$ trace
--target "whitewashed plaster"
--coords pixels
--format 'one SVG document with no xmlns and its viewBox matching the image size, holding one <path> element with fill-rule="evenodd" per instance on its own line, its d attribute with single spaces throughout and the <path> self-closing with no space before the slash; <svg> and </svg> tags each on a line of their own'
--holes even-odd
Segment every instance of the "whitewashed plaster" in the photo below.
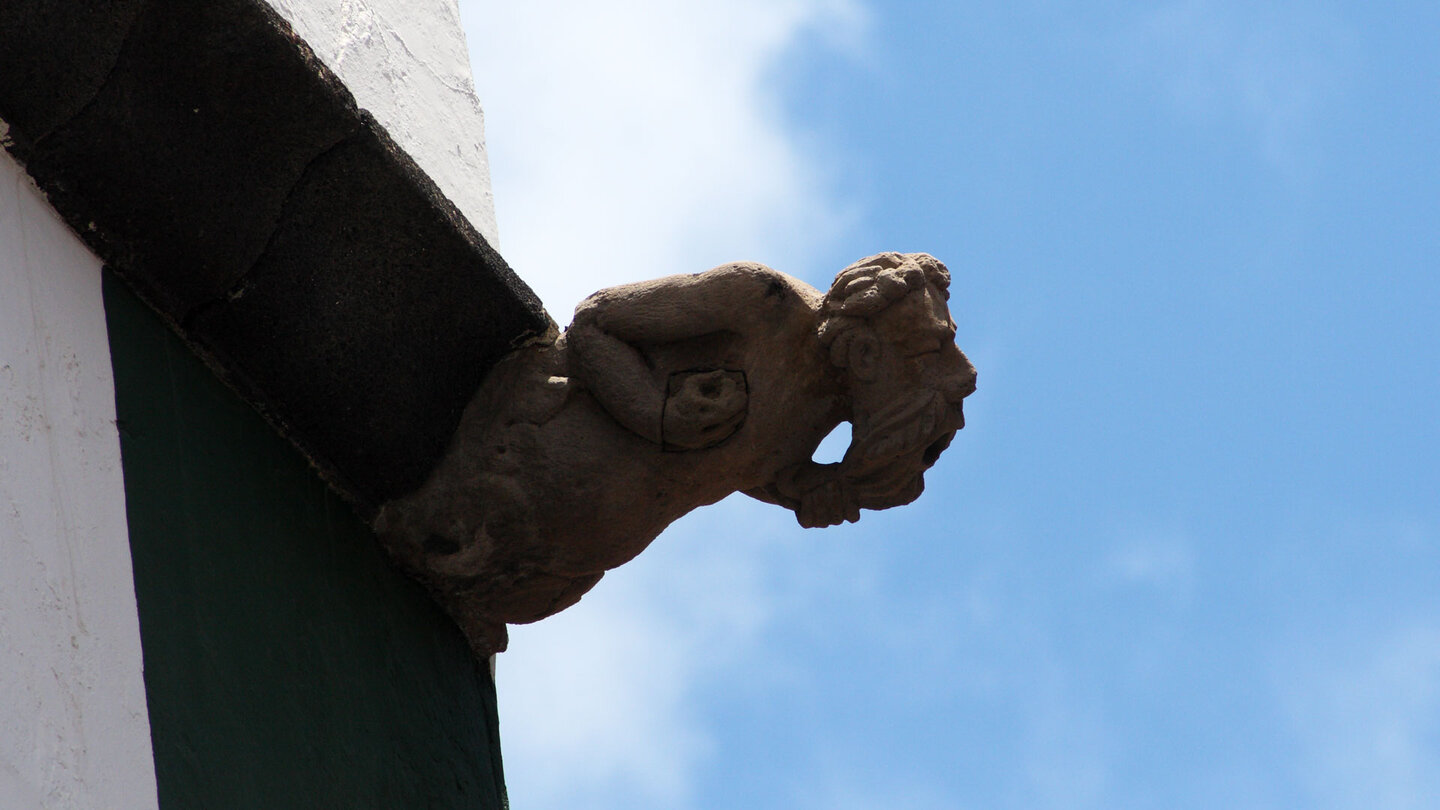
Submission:
<svg viewBox="0 0 1440 810">
<path fill-rule="evenodd" d="M 60 219 L 8 154 L 0 150 L 0 809 L 21 810 L 36 808 L 156 808 L 157 799 L 129 545 L 112 375 L 98 261 Z"/>
<path fill-rule="evenodd" d="M 498 237 L 484 134 L 483 112 L 475 95 L 466 44 L 456 0 L 268 0 L 325 63 L 344 82 L 362 108 L 367 109 L 490 243 L 498 249 Z"/>
</svg>

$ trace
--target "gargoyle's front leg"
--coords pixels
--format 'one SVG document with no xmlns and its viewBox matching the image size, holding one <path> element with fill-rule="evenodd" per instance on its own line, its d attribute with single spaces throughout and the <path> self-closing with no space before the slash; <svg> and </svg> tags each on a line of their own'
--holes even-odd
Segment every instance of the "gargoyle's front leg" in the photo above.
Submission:
<svg viewBox="0 0 1440 810">
<path fill-rule="evenodd" d="M 603 409 L 623 427 L 668 450 L 695 450 L 714 446 L 734 433 L 744 420 L 748 405 L 748 389 L 743 371 L 716 369 L 674 373 L 663 385 L 655 381 L 653 373 L 636 347 L 600 329 L 588 319 L 578 319 L 566 334 L 571 356 L 583 383 Z"/>
<path fill-rule="evenodd" d="M 576 320 L 567 331 L 566 338 L 571 358 L 585 387 L 607 413 L 626 429 L 658 445 L 663 443 L 663 418 L 666 393 L 662 385 L 656 383 L 642 355 L 631 345 L 602 330 L 591 321 L 577 314 Z"/>
<path fill-rule="evenodd" d="M 800 525 L 807 528 L 825 527 L 858 520 L 860 508 L 846 479 L 843 463 L 819 464 L 810 460 L 804 460 L 782 470 L 773 484 L 762 489 L 746 492 L 751 496 L 784 506 L 794 512 Z"/>
</svg>

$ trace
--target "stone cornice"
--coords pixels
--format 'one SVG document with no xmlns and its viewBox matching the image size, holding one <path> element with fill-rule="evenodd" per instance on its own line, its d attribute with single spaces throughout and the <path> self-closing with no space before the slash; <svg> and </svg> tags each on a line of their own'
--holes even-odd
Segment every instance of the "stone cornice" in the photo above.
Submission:
<svg viewBox="0 0 1440 810">
<path fill-rule="evenodd" d="M 54 0 L 15 0 L 0 17 L 0 117 L 8 127 L 5 142 L 68 224 L 237 391 L 265 414 L 367 517 L 379 504 L 417 488 L 443 454 L 465 406 L 491 367 L 511 349 L 553 327 L 537 298 L 279 16 L 260 0 L 122 0 L 104 5 Z"/>
</svg>

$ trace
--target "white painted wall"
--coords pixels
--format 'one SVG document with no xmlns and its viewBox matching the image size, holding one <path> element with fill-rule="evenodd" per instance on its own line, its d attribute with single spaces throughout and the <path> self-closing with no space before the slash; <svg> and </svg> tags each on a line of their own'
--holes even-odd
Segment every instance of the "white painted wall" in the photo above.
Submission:
<svg viewBox="0 0 1440 810">
<path fill-rule="evenodd" d="M 0 150 L 0 810 L 83 808 L 142 810 L 158 807 L 130 557 L 111 368 L 101 289 L 100 263 L 61 221 L 8 154 Z M 455 0 L 269 0 L 489 242 L 498 245 L 481 110 L 473 91 L 467 50 Z"/>
<path fill-rule="evenodd" d="M 0 150 L 0 809 L 21 810 L 36 808 L 156 808 L 157 799 L 128 536 L 112 374 L 98 260 L 62 222 L 8 154 Z"/>
<path fill-rule="evenodd" d="M 267 0 L 307 42 L 323 62 L 342 79 L 363 109 L 368 109 L 495 249 L 499 244 L 485 143 L 483 113 L 475 95 L 466 44 L 456 0 Z"/>
</svg>

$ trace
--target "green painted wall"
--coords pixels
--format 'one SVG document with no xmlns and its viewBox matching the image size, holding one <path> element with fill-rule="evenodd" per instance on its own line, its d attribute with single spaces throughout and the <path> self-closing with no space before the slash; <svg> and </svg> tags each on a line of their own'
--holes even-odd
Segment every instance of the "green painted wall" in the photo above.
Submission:
<svg viewBox="0 0 1440 810">
<path fill-rule="evenodd" d="M 300 455 L 208 371 L 156 317 L 107 271 L 105 295 L 115 377 L 129 522 L 160 803 L 162 810 L 241 808 L 501 808 L 504 802 L 493 683 L 456 630 L 418 587 L 391 568 L 367 527 L 327 489 Z"/>
</svg>

